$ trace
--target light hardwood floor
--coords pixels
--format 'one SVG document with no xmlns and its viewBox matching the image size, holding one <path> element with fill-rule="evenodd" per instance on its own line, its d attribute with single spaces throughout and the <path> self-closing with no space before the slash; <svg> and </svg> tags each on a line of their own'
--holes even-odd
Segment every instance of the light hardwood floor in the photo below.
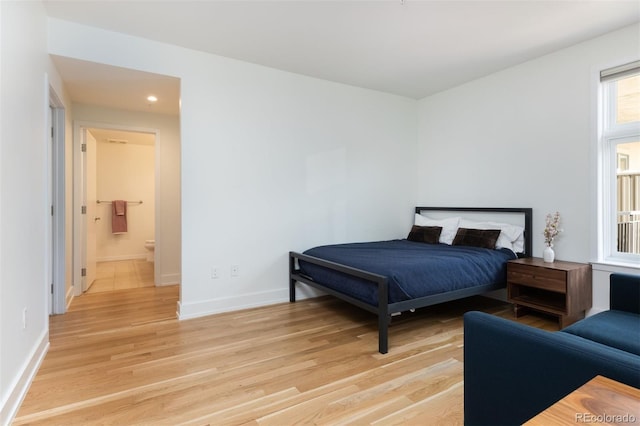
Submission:
<svg viewBox="0 0 640 426">
<path fill-rule="evenodd" d="M 52 317 L 50 323 L 50 349 L 13 424 L 74 425 L 178 425 L 279 425 L 308 424 L 329 425 L 352 424 L 454 425 L 463 423 L 463 358 L 462 313 L 474 308 L 512 319 L 510 306 L 482 296 L 440 305 L 395 319 L 390 331 L 390 352 L 384 356 L 377 352 L 376 317 L 330 297 L 287 303 L 188 320 L 178 321 L 175 316 L 179 287 L 169 286 L 86 294 L 76 300 L 67 314 Z M 557 324 L 550 318 L 528 315 L 517 321 L 556 331 Z"/>
</svg>

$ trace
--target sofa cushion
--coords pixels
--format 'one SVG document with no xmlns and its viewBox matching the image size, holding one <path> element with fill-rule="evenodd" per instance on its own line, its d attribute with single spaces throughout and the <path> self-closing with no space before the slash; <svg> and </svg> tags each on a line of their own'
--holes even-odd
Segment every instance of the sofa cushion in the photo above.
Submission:
<svg viewBox="0 0 640 426">
<path fill-rule="evenodd" d="M 597 314 L 577 322 L 560 331 L 563 332 L 573 334 L 589 340 L 593 341 L 631 353 L 640 355 L 640 315 L 632 313 L 614 310 L 609 310 Z"/>
</svg>

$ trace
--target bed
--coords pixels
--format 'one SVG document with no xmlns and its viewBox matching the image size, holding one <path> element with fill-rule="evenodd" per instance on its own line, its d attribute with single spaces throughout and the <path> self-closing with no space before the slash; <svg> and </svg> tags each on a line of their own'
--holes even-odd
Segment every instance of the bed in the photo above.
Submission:
<svg viewBox="0 0 640 426">
<path fill-rule="evenodd" d="M 296 302 L 296 283 L 306 284 L 377 315 L 379 352 L 383 354 L 388 352 L 388 331 L 392 315 L 403 312 L 505 288 L 507 260 L 531 256 L 532 208 L 415 207 L 414 225 L 406 239 L 330 245 L 314 247 L 302 253 L 291 251 L 289 255 L 289 278 L 290 302 Z M 491 247 L 484 245 L 488 235 Z"/>
</svg>

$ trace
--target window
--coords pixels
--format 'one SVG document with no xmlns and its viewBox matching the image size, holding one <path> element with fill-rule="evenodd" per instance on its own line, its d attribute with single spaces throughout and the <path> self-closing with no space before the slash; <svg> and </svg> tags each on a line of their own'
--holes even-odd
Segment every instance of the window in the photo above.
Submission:
<svg viewBox="0 0 640 426">
<path fill-rule="evenodd" d="M 602 202 L 600 214 L 601 236 L 599 243 L 601 260 L 608 261 L 640 262 L 640 60 L 633 63 L 610 69 L 601 72 L 601 122 L 599 150 L 601 183 L 599 198 Z"/>
</svg>

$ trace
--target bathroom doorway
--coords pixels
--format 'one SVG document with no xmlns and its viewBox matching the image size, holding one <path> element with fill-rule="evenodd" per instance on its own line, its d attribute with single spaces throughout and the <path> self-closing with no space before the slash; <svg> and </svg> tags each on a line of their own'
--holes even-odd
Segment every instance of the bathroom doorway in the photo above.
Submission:
<svg viewBox="0 0 640 426">
<path fill-rule="evenodd" d="M 82 268 L 80 272 L 81 294 L 152 286 L 156 285 L 157 270 L 159 266 L 155 256 L 156 240 L 156 202 L 158 187 L 156 183 L 157 131 L 152 129 L 129 128 L 125 126 L 90 123 L 79 123 L 78 133 L 82 143 L 80 151 L 81 172 L 81 197 L 83 201 L 84 217 L 80 222 L 82 238 L 79 257 Z"/>
<path fill-rule="evenodd" d="M 102 218 L 104 205 L 96 203 L 98 199 L 109 198 L 97 191 L 92 203 L 87 203 L 85 197 L 85 174 L 82 169 L 84 139 L 82 134 L 84 129 L 96 129 L 155 134 L 155 211 L 152 219 L 154 223 L 154 235 L 146 238 L 155 240 L 153 271 L 153 281 L 156 286 L 181 285 L 181 181 L 180 78 L 75 59 L 56 55 L 50 56 L 63 82 L 70 113 L 67 120 L 70 129 L 66 154 L 70 160 L 65 164 L 73 185 L 66 193 L 66 199 L 71 200 L 66 219 L 72 224 L 65 259 L 68 265 L 70 284 L 64 298 L 67 307 L 71 304 L 74 296 L 79 296 L 88 288 L 87 269 L 85 264 L 87 224 L 110 221 L 112 217 Z M 147 251 L 143 240 L 141 251 L 136 256 L 146 257 Z M 96 263 L 100 255 L 100 247 L 96 246 Z M 142 198 L 134 194 L 129 202 Z M 90 207 L 94 209 L 93 215 L 87 214 Z M 138 207 L 131 205 L 129 213 Z M 124 195 L 114 194 L 117 200 Z M 111 139 L 127 139 L 115 136 Z M 106 254 L 114 258 L 117 254 Z M 97 222 L 94 217 L 102 217 Z"/>
</svg>

